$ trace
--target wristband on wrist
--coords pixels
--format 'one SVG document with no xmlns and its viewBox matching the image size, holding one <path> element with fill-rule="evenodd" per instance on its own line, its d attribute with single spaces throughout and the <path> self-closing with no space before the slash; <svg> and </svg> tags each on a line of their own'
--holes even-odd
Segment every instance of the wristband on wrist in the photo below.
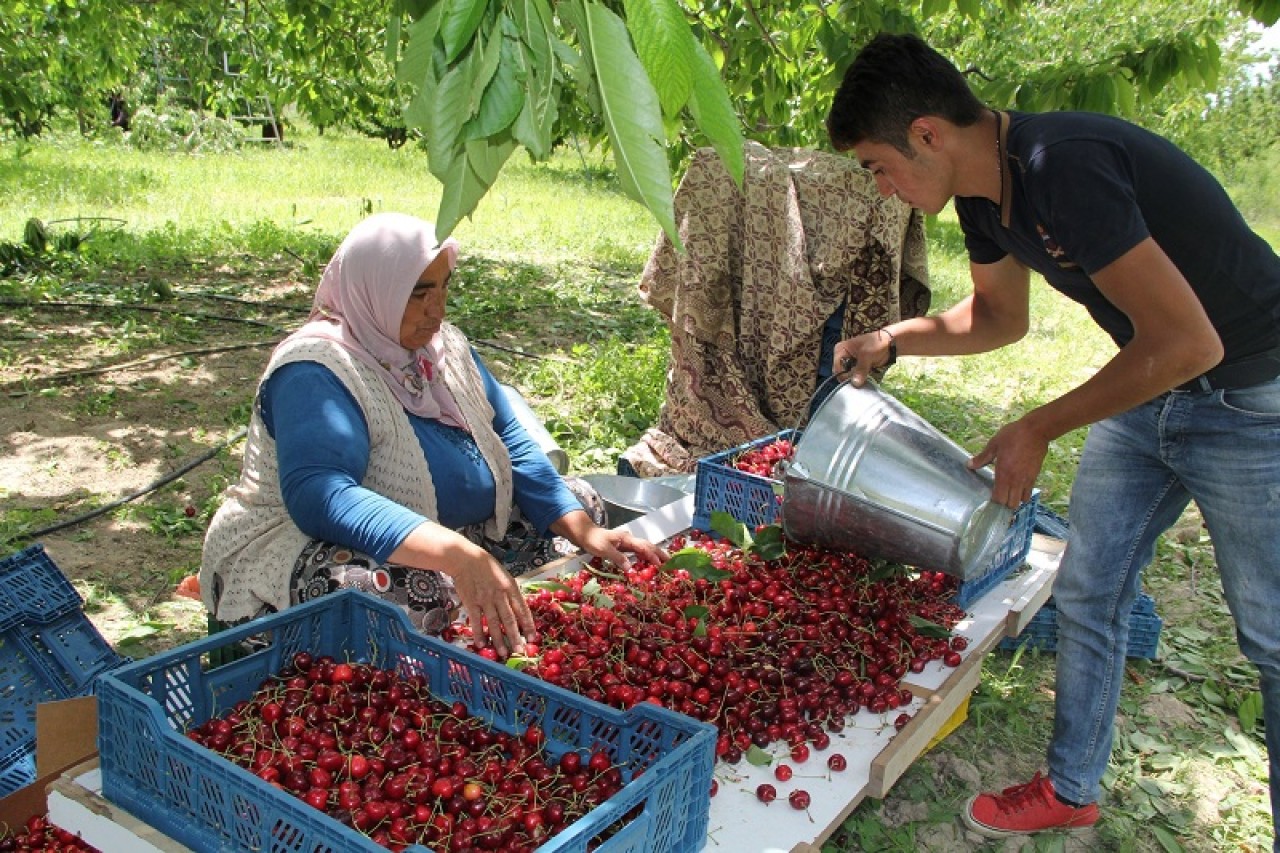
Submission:
<svg viewBox="0 0 1280 853">
<path fill-rule="evenodd" d="M 886 368 L 896 363 L 898 353 L 895 338 L 887 329 L 882 328 L 877 331 L 889 338 L 888 350 L 889 354 L 888 359 L 882 367 Z"/>
</svg>

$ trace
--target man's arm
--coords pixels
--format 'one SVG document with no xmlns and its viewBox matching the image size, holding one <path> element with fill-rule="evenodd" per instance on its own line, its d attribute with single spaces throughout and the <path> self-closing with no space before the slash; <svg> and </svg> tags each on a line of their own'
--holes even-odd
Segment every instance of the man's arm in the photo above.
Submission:
<svg viewBox="0 0 1280 853">
<path fill-rule="evenodd" d="M 926 356 L 963 355 L 985 352 L 1010 344 L 1022 338 L 1028 329 L 1030 276 L 1028 269 L 1009 255 L 993 264 L 970 264 L 974 288 L 972 293 L 950 308 L 936 315 L 905 320 L 887 326 L 884 331 L 893 336 L 899 355 L 922 355 Z M 851 381 L 861 386 L 872 369 L 887 363 L 889 337 L 878 330 L 840 342 L 835 348 L 834 363 L 838 372 L 845 370 L 846 359 L 852 359 Z"/>
<path fill-rule="evenodd" d="M 1127 315 L 1135 329 L 1132 340 L 1085 383 L 1003 427 L 971 461 L 974 468 L 995 462 L 996 472 L 993 500 L 1014 507 L 1029 497 L 1050 442 L 1074 429 L 1126 411 L 1215 366 L 1223 356 L 1222 342 L 1189 284 L 1157 244 L 1149 237 L 1091 277 L 1108 300 Z"/>
</svg>

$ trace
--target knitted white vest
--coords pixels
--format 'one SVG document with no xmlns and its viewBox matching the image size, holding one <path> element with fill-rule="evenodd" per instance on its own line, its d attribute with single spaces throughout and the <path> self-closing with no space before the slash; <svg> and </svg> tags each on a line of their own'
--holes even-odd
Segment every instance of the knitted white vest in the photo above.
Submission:
<svg viewBox="0 0 1280 853">
<path fill-rule="evenodd" d="M 265 604 L 283 611 L 290 603 L 289 578 L 297 558 L 311 538 L 295 526 L 283 502 L 279 478 L 277 449 L 255 405 L 250 422 L 240 481 L 227 490 L 224 502 L 211 522 L 204 544 L 199 580 L 205 605 L 215 617 L 227 623 L 256 616 Z M 343 382 L 363 412 L 370 435 L 370 459 L 362 485 L 434 521 L 438 519 L 437 494 L 427 463 L 406 412 L 381 378 L 338 344 L 320 339 L 305 339 L 286 343 L 275 350 L 258 387 L 281 365 L 299 361 L 314 361 L 328 368 Z M 509 453 L 492 426 L 493 412 L 464 334 L 447 323 L 441 329 L 449 372 L 448 387 L 455 397 L 483 457 L 493 475 L 496 487 L 494 515 L 486 522 L 485 534 L 498 539 L 506 530 L 512 506 L 512 477 Z"/>
</svg>

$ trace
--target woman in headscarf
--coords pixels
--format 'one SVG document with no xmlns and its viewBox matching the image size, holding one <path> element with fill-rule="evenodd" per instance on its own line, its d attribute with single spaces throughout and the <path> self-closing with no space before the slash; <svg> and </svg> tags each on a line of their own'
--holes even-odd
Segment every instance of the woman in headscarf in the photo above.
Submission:
<svg viewBox="0 0 1280 853">
<path fill-rule="evenodd" d="M 464 607 L 478 645 L 492 644 L 499 655 L 518 652 L 534 632 L 533 619 L 507 563 L 533 552 L 552 555 L 549 534 L 556 534 L 589 553 L 625 567 L 627 550 L 650 562 L 667 558 L 660 549 L 623 531 L 602 528 L 603 511 L 592 515 L 520 424 L 500 386 L 456 327 L 444 322 L 445 297 L 459 248 L 453 239 L 438 243 L 432 224 L 403 214 L 377 214 L 356 225 L 325 268 L 308 322 L 275 349 L 258 387 L 239 483 L 230 488 L 206 535 L 200 578 L 203 602 L 217 621 L 236 624 L 344 587 L 355 587 L 399 604 L 423 633 L 440 633 Z"/>
</svg>

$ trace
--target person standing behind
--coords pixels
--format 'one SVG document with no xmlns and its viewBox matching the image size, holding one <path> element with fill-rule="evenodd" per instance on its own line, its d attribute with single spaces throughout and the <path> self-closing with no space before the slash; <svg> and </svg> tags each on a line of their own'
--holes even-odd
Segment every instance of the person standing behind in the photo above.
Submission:
<svg viewBox="0 0 1280 853">
<path fill-rule="evenodd" d="M 1011 344 L 1028 332 L 1030 274 L 1037 271 L 1053 287 L 1084 306 L 1120 348 L 1088 381 L 1000 428 L 970 463 L 974 468 L 994 463 L 993 500 L 1014 508 L 1029 497 L 1051 441 L 1091 423 L 1070 499 L 1070 534 L 1054 586 L 1058 626 L 1055 723 L 1047 754 L 1047 777 L 970 799 L 963 818 L 969 827 L 991 838 L 1095 824 L 1099 783 L 1108 761 L 1125 660 L 1129 614 L 1158 538 L 1194 499 L 1209 531 L 1241 649 L 1260 671 L 1274 823 L 1280 777 L 1280 311 L 1280 258 L 1246 223 L 1216 179 L 1174 144 L 1121 119 L 1097 114 L 996 112 L 979 102 L 956 67 L 916 36 L 881 34 L 862 49 L 846 73 L 826 121 L 832 143 L 871 170 L 881 191 L 936 215 L 953 198 L 969 255 L 973 293 L 939 315 L 905 320 L 837 344 L 835 358 L 862 385 L 871 370 L 897 357 L 973 354 Z"/>
</svg>

